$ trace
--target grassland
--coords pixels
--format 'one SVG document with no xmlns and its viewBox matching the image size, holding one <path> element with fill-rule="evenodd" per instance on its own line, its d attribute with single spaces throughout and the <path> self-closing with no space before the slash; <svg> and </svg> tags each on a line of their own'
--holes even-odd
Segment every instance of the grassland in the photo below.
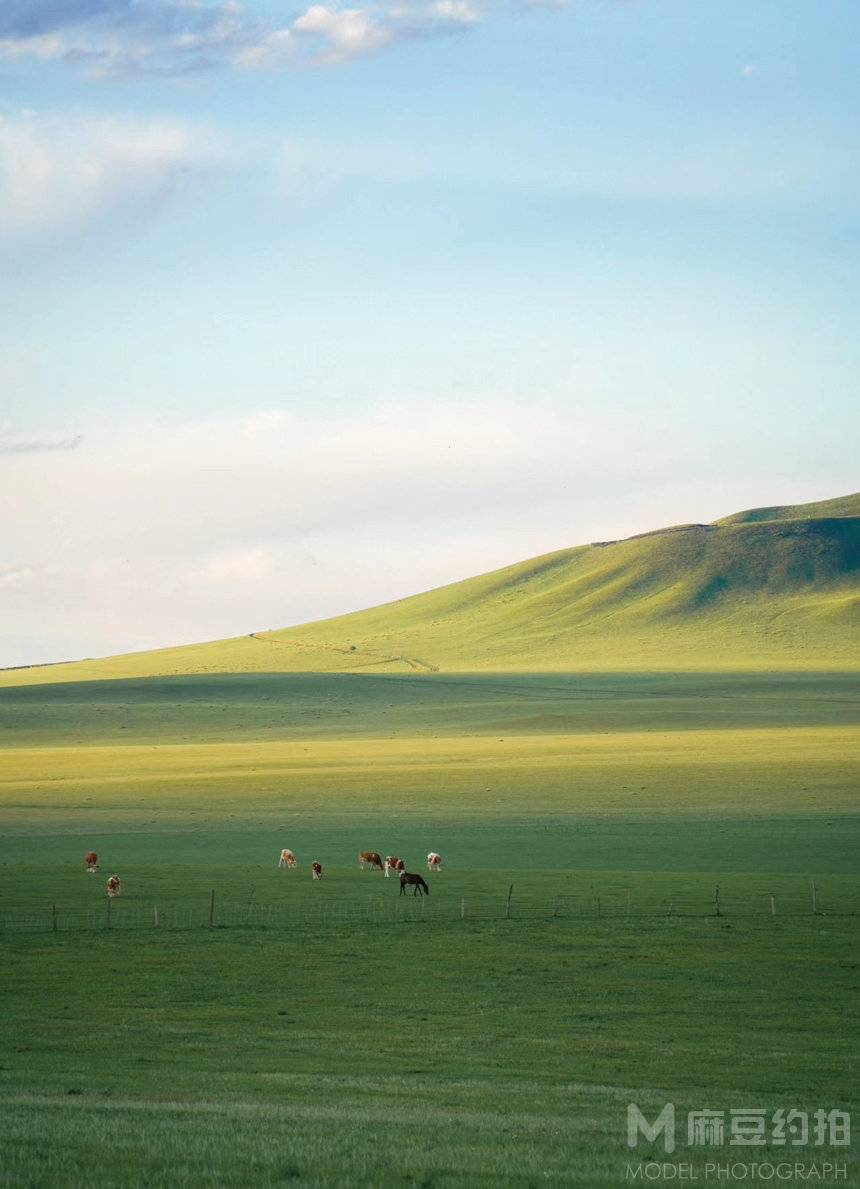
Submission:
<svg viewBox="0 0 860 1189">
<path fill-rule="evenodd" d="M 19 940 L 7 958 L 2 1025 L 13 1037 L 2 1060 L 2 1182 L 9 1185 L 203 1185 L 618 1186 L 624 1183 L 626 1105 L 631 1099 L 653 1113 L 671 1098 L 678 1108 L 850 1104 L 855 1084 L 844 1039 L 856 981 L 853 925 L 808 918 L 789 922 L 718 921 L 470 923 L 316 929 L 208 931 L 67 938 L 33 935 Z M 779 1149 L 754 1153 L 757 1160 L 782 1157 Z"/>
<path fill-rule="evenodd" d="M 4 962 L 0 1062 L 2 1183 L 13 1185 L 532 1185 L 617 1186 L 625 1182 L 625 1105 L 695 1107 L 851 1106 L 855 1076 L 846 1036 L 856 999 L 857 686 L 850 674 L 288 674 L 276 673 L 21 685 L 0 691 L 1 924 Z M 432 846 L 446 856 L 426 907 L 398 898 L 396 882 L 356 870 L 355 853 L 367 846 L 406 855 L 414 867 Z M 92 845 L 125 882 L 108 933 L 101 881 L 83 872 L 82 854 Z M 292 845 L 303 863 L 297 873 L 275 869 L 280 846 Z M 327 865 L 322 884 L 308 878 L 311 857 Z M 216 890 L 214 929 L 207 926 L 211 890 Z M 59 932 L 49 932 L 52 903 L 58 906 Z M 810 913 L 814 878 L 822 916 Z M 724 916 L 713 915 L 718 882 Z M 513 883 L 512 918 L 502 910 Z"/>
<path fill-rule="evenodd" d="M 847 674 L 784 677 L 666 676 L 386 676 L 275 674 L 130 682 L 82 683 L 0 690 L 5 852 L 20 862 L 39 862 L 47 853 L 77 865 L 83 839 L 109 843 L 116 862 L 182 857 L 205 844 L 210 861 L 269 863 L 271 851 L 300 837 L 298 850 L 336 866 L 348 864 L 361 846 L 419 857 L 433 846 L 449 855 L 454 866 L 677 870 L 816 871 L 848 872 L 853 865 L 857 686 Z"/>
<path fill-rule="evenodd" d="M 625 1106 L 695 1108 L 853 1108 L 859 890 L 857 652 L 848 630 L 856 607 L 857 496 L 815 507 L 753 510 L 722 522 L 574 549 L 340 620 L 200 646 L 0 674 L 0 1184 L 15 1186 L 538 1186 L 616 1187 L 626 1182 Z M 355 866 L 359 848 L 403 855 L 414 870 L 431 848 L 446 857 L 426 903 L 399 898 L 397 883 Z M 125 884 L 108 923 L 102 880 L 82 870 L 91 846 Z M 818 1183 L 860 1185 L 855 1151 L 792 1150 L 791 1159 L 847 1161 L 848 1177 Z M 278 871 L 274 861 L 285 844 L 299 854 L 299 871 Z M 754 1160 L 784 1159 L 785 1149 L 755 1149 Z M 310 860 L 324 862 L 325 880 L 310 882 Z"/>
</svg>

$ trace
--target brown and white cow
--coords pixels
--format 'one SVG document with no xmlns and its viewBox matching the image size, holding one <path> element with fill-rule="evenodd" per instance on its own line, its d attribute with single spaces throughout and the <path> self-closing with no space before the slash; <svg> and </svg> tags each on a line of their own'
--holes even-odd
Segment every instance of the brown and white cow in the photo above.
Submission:
<svg viewBox="0 0 860 1189">
<path fill-rule="evenodd" d="M 311 863 L 312 875 L 313 880 L 320 880 L 323 876 L 323 871 L 322 866 L 318 861 L 314 861 Z"/>
<path fill-rule="evenodd" d="M 385 860 L 384 869 L 384 873 L 386 878 L 390 877 L 390 872 L 394 871 L 398 873 L 405 870 L 405 862 L 400 858 L 393 856 L 387 856 Z"/>
<path fill-rule="evenodd" d="M 380 856 L 377 852 L 365 851 L 361 851 L 358 857 L 360 870 L 366 867 L 375 868 L 384 871 L 383 862 Z"/>
<path fill-rule="evenodd" d="M 106 890 L 108 897 L 112 898 L 121 895 L 122 888 L 120 876 L 113 875 L 108 878 L 106 885 Z"/>
<path fill-rule="evenodd" d="M 294 854 L 291 850 L 284 848 L 281 852 L 278 867 L 280 868 L 285 866 L 289 868 L 293 868 L 297 866 L 297 861 Z"/>
<path fill-rule="evenodd" d="M 438 871 L 442 869 L 442 860 L 440 855 L 435 852 L 430 852 L 427 856 L 427 867 L 429 871 Z"/>
<path fill-rule="evenodd" d="M 98 871 L 98 856 L 96 852 L 90 850 L 85 857 L 86 866 L 86 870 L 91 873 Z"/>
</svg>

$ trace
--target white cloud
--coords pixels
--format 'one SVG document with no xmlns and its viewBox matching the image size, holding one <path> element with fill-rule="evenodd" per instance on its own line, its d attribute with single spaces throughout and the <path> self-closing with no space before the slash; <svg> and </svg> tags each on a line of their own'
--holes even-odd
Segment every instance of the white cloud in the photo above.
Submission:
<svg viewBox="0 0 860 1189">
<path fill-rule="evenodd" d="M 13 60 L 31 57 L 43 60 L 57 59 L 64 55 L 66 47 L 62 37 L 57 33 L 17 38 L 0 37 L 0 59 Z"/>
<path fill-rule="evenodd" d="M 344 7 L 337 3 L 314 3 L 288 24 L 274 23 L 258 11 L 237 3 L 207 3 L 199 0 L 140 0 L 131 6 L 126 0 L 78 0 L 68 8 L 39 0 L 12 0 L 13 8 L 0 22 L 0 59 L 14 61 L 27 58 L 68 63 L 95 78 L 119 75 L 181 76 L 222 67 L 244 70 L 279 70 L 302 65 L 343 63 L 373 53 L 399 42 L 467 28 L 478 23 L 483 16 L 473 0 L 408 0 L 404 5 L 377 0 L 362 7 Z"/>
<path fill-rule="evenodd" d="M 242 48 L 235 58 L 236 65 L 247 70 L 275 70 L 308 62 L 320 65 L 337 64 L 374 54 L 389 46 L 402 41 L 434 36 L 441 32 L 462 30 L 478 23 L 482 18 L 480 10 L 468 0 L 431 0 L 431 3 L 353 8 L 322 4 L 314 4 L 301 13 L 289 27 L 272 31 Z"/>
<path fill-rule="evenodd" d="M 295 33 L 320 36 L 324 47 L 319 59 L 324 62 L 340 62 L 375 52 L 392 40 L 393 30 L 377 22 L 367 9 L 329 8 L 323 5 L 312 5 L 293 23 Z"/>
<path fill-rule="evenodd" d="M 26 586 L 30 580 L 34 578 L 36 573 L 32 567 L 26 566 L 20 566 L 0 570 L 0 588 L 9 588 Z"/>
<path fill-rule="evenodd" d="M 234 590 L 238 587 L 246 590 L 250 587 L 257 587 L 264 582 L 270 582 L 278 578 L 280 551 L 274 547 L 239 548 L 217 551 L 189 565 L 185 575 L 186 579 L 197 584 L 209 594 L 212 589 Z"/>
<path fill-rule="evenodd" d="M 293 421 L 289 414 L 281 410 L 268 410 L 255 414 L 245 419 L 242 424 L 242 432 L 244 436 L 251 438 L 265 438 L 274 433 L 281 434 Z"/>
<path fill-rule="evenodd" d="M 235 64 L 242 69 L 251 70 L 278 70 L 295 63 L 298 56 L 296 42 L 292 31 L 288 28 L 281 28 L 269 32 L 254 43 L 244 47 L 235 56 Z"/>
<path fill-rule="evenodd" d="M 481 13 L 474 5 L 465 0 L 435 0 L 431 7 L 431 14 L 441 21 L 454 25 L 468 26 L 478 23 L 481 19 Z"/>
<path fill-rule="evenodd" d="M 37 115 L 29 112 L 16 115 L 0 115 L 0 238 L 11 241 L 63 226 L 77 225 L 113 206 L 149 204 L 169 191 L 184 172 L 212 161 L 218 156 L 211 135 L 173 122 L 113 119 L 84 115 L 73 116 Z"/>
</svg>

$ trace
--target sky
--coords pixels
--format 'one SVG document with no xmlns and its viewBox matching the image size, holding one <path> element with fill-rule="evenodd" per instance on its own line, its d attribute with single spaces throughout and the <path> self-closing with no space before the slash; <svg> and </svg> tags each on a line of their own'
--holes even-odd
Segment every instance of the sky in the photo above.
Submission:
<svg viewBox="0 0 860 1189">
<path fill-rule="evenodd" d="M 857 489 L 860 6 L 847 0 L 354 0 L 355 6 L 262 0 L 0 0 L 0 666 L 63 660 L 243 634 L 366 607 L 562 547 L 722 516 L 745 507 L 828 498 Z"/>
</svg>

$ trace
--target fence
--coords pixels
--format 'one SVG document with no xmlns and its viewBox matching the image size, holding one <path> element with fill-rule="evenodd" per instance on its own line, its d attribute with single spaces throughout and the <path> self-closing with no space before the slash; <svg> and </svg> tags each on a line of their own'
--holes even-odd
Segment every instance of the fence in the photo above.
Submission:
<svg viewBox="0 0 860 1189">
<path fill-rule="evenodd" d="M 0 932 L 51 931 L 105 931 L 113 929 L 145 929 L 252 928 L 291 929 L 302 927 L 468 920 L 619 920 L 711 917 L 772 919 L 810 917 L 857 917 L 860 913 L 857 891 L 820 889 L 815 882 L 776 893 L 725 894 L 717 885 L 707 895 L 681 887 L 676 893 L 664 886 L 627 888 L 610 887 L 593 889 L 577 894 L 537 895 L 532 889 L 518 898 L 515 883 L 494 892 L 478 887 L 470 896 L 357 896 L 348 900 L 267 904 L 258 902 L 252 892 L 246 901 L 221 901 L 214 889 L 195 903 L 148 905 L 109 898 L 97 908 L 66 907 L 59 903 L 0 906 Z"/>
</svg>

